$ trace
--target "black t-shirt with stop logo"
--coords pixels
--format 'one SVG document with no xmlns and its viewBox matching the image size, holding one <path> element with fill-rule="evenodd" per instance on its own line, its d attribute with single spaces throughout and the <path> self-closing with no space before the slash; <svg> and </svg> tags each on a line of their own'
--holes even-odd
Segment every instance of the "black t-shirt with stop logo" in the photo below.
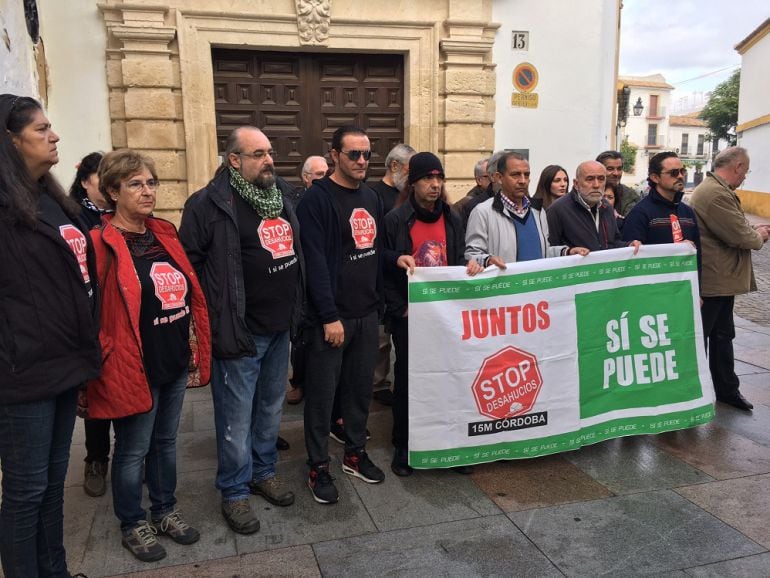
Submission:
<svg viewBox="0 0 770 578">
<path fill-rule="evenodd" d="M 376 217 L 379 213 L 379 200 L 375 192 L 363 184 L 357 189 L 348 189 L 329 180 L 329 188 L 333 191 L 341 230 L 342 261 L 340 265 L 337 282 L 336 305 L 341 318 L 357 318 L 365 316 L 379 308 L 380 300 L 377 285 L 379 262 L 377 236 L 379 232 Z"/>
<path fill-rule="evenodd" d="M 234 194 L 241 249 L 241 254 L 246 304 L 246 323 L 250 331 L 256 334 L 263 334 L 289 330 L 297 285 L 299 281 L 299 261 L 293 244 L 300 241 L 292 228 L 285 208 L 277 218 L 263 220 L 249 204 L 238 194 Z"/>
<path fill-rule="evenodd" d="M 163 385 L 178 379 L 189 364 L 190 353 L 189 342 L 191 290 L 189 279 L 157 241 L 153 240 L 150 246 L 135 251 L 130 233 L 124 233 L 131 252 L 135 269 L 142 289 L 139 326 L 142 343 L 144 366 L 149 382 L 154 385 Z"/>
</svg>

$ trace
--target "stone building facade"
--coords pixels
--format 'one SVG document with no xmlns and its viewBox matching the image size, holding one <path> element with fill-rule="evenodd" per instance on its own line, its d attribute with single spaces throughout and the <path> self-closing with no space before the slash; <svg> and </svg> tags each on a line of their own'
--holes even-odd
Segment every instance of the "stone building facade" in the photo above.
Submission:
<svg viewBox="0 0 770 578">
<path fill-rule="evenodd" d="M 219 162 L 211 48 L 239 48 L 306 53 L 397 53 L 403 55 L 404 140 L 418 150 L 436 150 L 446 163 L 449 195 L 457 198 L 471 186 L 472 167 L 481 155 L 490 153 L 494 145 L 494 120 L 495 66 L 491 60 L 496 26 L 491 20 L 492 0 L 432 0 L 420 3 L 387 3 L 362 5 L 358 0 L 169 0 L 165 2 L 109 0 L 99 5 L 106 26 L 107 42 L 107 75 L 112 143 L 114 147 L 132 147 L 146 152 L 155 159 L 163 186 L 158 208 L 172 216 L 180 209 L 188 195 L 208 182 Z"/>
</svg>

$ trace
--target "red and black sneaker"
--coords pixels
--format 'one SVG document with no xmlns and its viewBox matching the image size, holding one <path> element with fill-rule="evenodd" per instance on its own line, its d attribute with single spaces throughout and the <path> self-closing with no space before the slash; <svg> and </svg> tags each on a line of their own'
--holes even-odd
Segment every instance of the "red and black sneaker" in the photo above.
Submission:
<svg viewBox="0 0 770 578">
<path fill-rule="evenodd" d="M 329 464 L 327 462 L 311 466 L 307 484 L 316 502 L 323 504 L 333 504 L 337 502 L 339 498 L 338 491 L 333 482 L 334 479 L 329 472 Z"/>
<path fill-rule="evenodd" d="M 368 483 L 374 484 L 384 481 L 385 477 L 384 472 L 372 462 L 364 449 L 353 453 L 345 454 L 342 467 L 344 473 L 357 477 Z"/>
</svg>

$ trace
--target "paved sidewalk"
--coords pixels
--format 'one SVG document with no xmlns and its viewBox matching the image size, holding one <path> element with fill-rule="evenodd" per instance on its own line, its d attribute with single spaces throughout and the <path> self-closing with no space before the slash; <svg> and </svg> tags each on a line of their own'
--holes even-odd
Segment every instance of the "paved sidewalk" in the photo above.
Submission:
<svg viewBox="0 0 770 578">
<path fill-rule="evenodd" d="M 342 499 L 335 507 L 315 504 L 304 484 L 306 472 L 300 407 L 287 407 L 282 432 L 293 448 L 282 455 L 279 471 L 297 492 L 296 504 L 284 510 L 252 497 L 262 523 L 260 533 L 241 537 L 228 530 L 219 513 L 219 498 L 212 484 L 216 465 L 212 407 L 208 388 L 189 392 L 185 404 L 179 443 L 179 507 L 203 535 L 199 544 L 184 547 L 162 538 L 169 557 L 153 565 L 140 563 L 122 548 L 109 494 L 97 499 L 87 497 L 82 490 L 83 427 L 78 422 L 66 495 L 66 543 L 71 571 L 85 572 L 90 578 L 125 574 L 141 577 L 434 575 L 483 576 L 495 575 L 576 576 L 654 574 L 672 576 L 767 576 L 770 558 L 770 328 L 739 319 L 736 353 L 745 395 L 757 405 L 752 414 L 718 404 L 716 420 L 706 426 L 667 434 L 617 439 L 556 456 L 479 466 L 471 477 L 448 471 L 419 472 L 407 479 L 398 478 L 389 473 L 389 408 L 373 403 L 371 453 L 388 475 L 383 484 L 371 486 L 340 473 L 341 446 L 332 441 L 333 468 Z"/>
<path fill-rule="evenodd" d="M 398 478 L 390 473 L 390 408 L 372 403 L 370 454 L 386 473 L 385 483 L 373 487 L 340 472 L 341 446 L 330 440 L 332 468 L 342 498 L 337 506 L 316 505 L 305 485 L 306 470 L 300 406 L 287 406 L 281 431 L 293 447 L 282 454 L 279 471 L 297 493 L 296 504 L 281 509 L 252 497 L 263 527 L 253 536 L 235 535 L 223 522 L 213 481 L 216 467 L 213 413 L 209 388 L 187 392 L 179 439 L 179 508 L 203 534 L 199 544 L 183 547 L 161 538 L 169 557 L 158 563 L 142 564 L 122 548 L 109 494 L 95 500 L 82 491 L 83 425 L 77 423 L 65 499 L 66 542 L 70 570 L 94 577 L 124 575 L 140 577 L 297 576 L 582 576 L 650 574 L 670 576 L 770 576 L 770 309 L 765 304 L 767 292 L 738 298 L 736 356 L 744 394 L 757 406 L 750 414 L 718 403 L 715 421 L 699 428 L 659 435 L 617 439 L 555 456 L 478 466 L 471 477 L 448 471 L 419 472 L 409 478 Z M 754 254 L 760 289 L 770 284 L 770 248 Z"/>
</svg>

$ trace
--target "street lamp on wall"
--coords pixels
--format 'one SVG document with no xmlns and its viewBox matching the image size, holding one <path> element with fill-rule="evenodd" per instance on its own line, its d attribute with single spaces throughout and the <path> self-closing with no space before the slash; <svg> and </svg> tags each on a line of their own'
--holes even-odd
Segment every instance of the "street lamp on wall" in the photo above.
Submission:
<svg viewBox="0 0 770 578">
<path fill-rule="evenodd" d="M 641 99 L 641 97 L 638 97 L 637 101 L 633 107 L 633 110 L 634 116 L 641 116 L 644 107 L 643 106 Z"/>
</svg>

